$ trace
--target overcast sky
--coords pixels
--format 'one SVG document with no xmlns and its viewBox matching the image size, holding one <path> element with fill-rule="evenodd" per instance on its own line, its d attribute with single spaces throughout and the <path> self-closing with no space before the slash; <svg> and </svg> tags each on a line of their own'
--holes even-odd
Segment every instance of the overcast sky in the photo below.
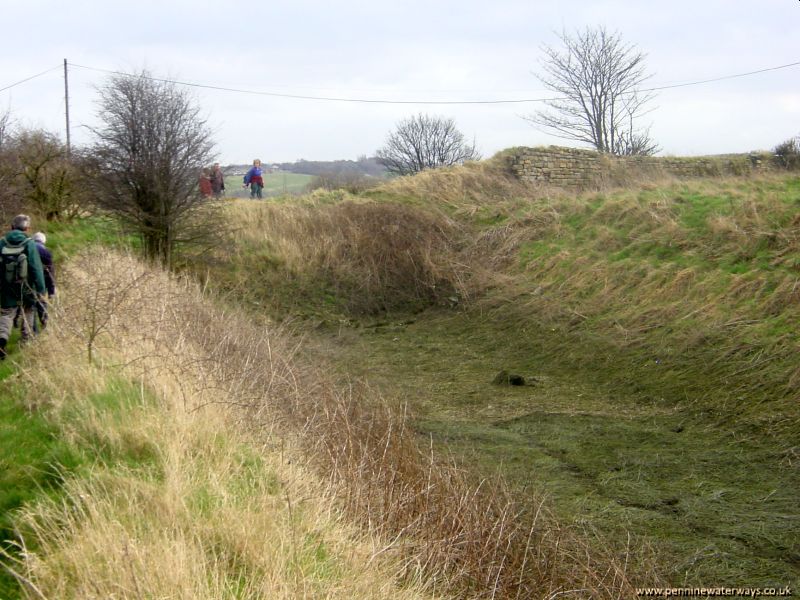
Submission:
<svg viewBox="0 0 800 600">
<path fill-rule="evenodd" d="M 315 2 L 300 0 L 277 2 L 142 0 L 136 2 L 0 0 L 4 24 L 0 44 L 0 89 L 54 67 L 51 72 L 0 92 L 0 110 L 8 109 L 20 124 L 65 133 L 63 60 L 68 58 L 72 144 L 88 144 L 92 139 L 85 125 L 97 125 L 97 87 L 109 78 L 103 70 L 135 72 L 147 69 L 155 76 L 212 86 L 291 95 L 402 101 L 517 100 L 548 96 L 534 73 L 540 70 L 541 45 L 559 46 L 557 32 L 602 25 L 645 53 L 653 87 L 719 78 L 800 62 L 800 0 L 589 1 L 581 0 L 437 0 Z M 192 93 L 214 131 L 218 158 L 224 164 L 249 162 L 257 156 L 266 162 L 347 159 L 374 154 L 400 119 L 422 112 L 451 118 L 486 157 L 509 146 L 578 145 L 540 132 L 521 117 L 542 107 L 540 103 L 457 105 L 388 104 L 322 101 L 192 88 Z M 665 155 L 695 155 L 769 149 L 800 131 L 800 65 L 704 84 L 659 91 L 645 122 Z"/>
</svg>

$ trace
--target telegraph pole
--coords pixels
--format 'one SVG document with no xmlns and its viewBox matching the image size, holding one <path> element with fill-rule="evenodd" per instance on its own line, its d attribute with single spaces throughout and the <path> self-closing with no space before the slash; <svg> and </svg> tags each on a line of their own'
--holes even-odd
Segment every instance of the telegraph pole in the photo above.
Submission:
<svg viewBox="0 0 800 600">
<path fill-rule="evenodd" d="M 68 67 L 67 60 L 65 57 L 64 62 L 64 76 L 65 98 L 66 133 L 66 144 L 67 156 L 69 159 L 71 152 L 70 132 L 69 109 L 69 102 L 68 79 Z"/>
</svg>

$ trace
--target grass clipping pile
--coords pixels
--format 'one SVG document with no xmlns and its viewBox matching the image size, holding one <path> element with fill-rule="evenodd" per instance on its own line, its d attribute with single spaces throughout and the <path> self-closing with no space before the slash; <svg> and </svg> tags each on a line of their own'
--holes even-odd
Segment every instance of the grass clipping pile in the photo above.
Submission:
<svg viewBox="0 0 800 600">
<path fill-rule="evenodd" d="M 337 388 L 316 368 L 295 358 L 296 341 L 289 333 L 257 327 L 235 312 L 218 309 L 192 284 L 147 267 L 129 257 L 96 250 L 73 259 L 62 273 L 62 293 L 51 328 L 26 351 L 20 385 L 28 385 L 31 409 L 47 410 L 76 447 L 93 456 L 90 470 L 66 475 L 61 498 L 41 501 L 19 513 L 21 561 L 14 566 L 29 598 L 294 598 L 299 597 L 398 598 L 430 596 L 554 598 L 619 598 L 633 595 L 622 564 L 593 552 L 539 511 L 518 511 L 498 484 L 469 485 L 459 468 L 443 464 L 419 449 L 403 418 L 375 399 L 365 385 Z"/>
</svg>

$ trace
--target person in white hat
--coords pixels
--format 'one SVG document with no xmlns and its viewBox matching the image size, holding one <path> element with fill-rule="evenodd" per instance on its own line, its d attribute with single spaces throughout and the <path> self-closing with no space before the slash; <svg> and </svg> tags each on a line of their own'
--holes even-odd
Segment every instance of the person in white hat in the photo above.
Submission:
<svg viewBox="0 0 800 600">
<path fill-rule="evenodd" d="M 31 237 L 36 244 L 43 268 L 46 290 L 48 298 L 55 296 L 55 272 L 53 262 L 52 254 L 46 246 L 46 235 L 41 232 L 37 232 Z M 38 325 L 43 329 L 46 327 L 48 319 L 48 301 L 44 296 L 40 296 L 36 304 L 36 309 L 38 320 L 38 324 L 35 324 L 35 330 L 39 329 Z"/>
</svg>

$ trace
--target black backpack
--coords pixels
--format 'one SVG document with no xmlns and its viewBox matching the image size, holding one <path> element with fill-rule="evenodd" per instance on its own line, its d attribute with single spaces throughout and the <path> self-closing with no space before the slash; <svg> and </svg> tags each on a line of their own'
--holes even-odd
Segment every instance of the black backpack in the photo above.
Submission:
<svg viewBox="0 0 800 600">
<path fill-rule="evenodd" d="M 7 242 L 0 251 L 0 261 L 2 264 L 2 278 L 0 281 L 4 294 L 9 294 L 15 297 L 21 297 L 23 286 L 27 285 L 28 273 L 28 257 L 26 251 L 26 245 L 29 240 L 27 237 L 23 242 L 18 245 L 12 245 Z"/>
</svg>

